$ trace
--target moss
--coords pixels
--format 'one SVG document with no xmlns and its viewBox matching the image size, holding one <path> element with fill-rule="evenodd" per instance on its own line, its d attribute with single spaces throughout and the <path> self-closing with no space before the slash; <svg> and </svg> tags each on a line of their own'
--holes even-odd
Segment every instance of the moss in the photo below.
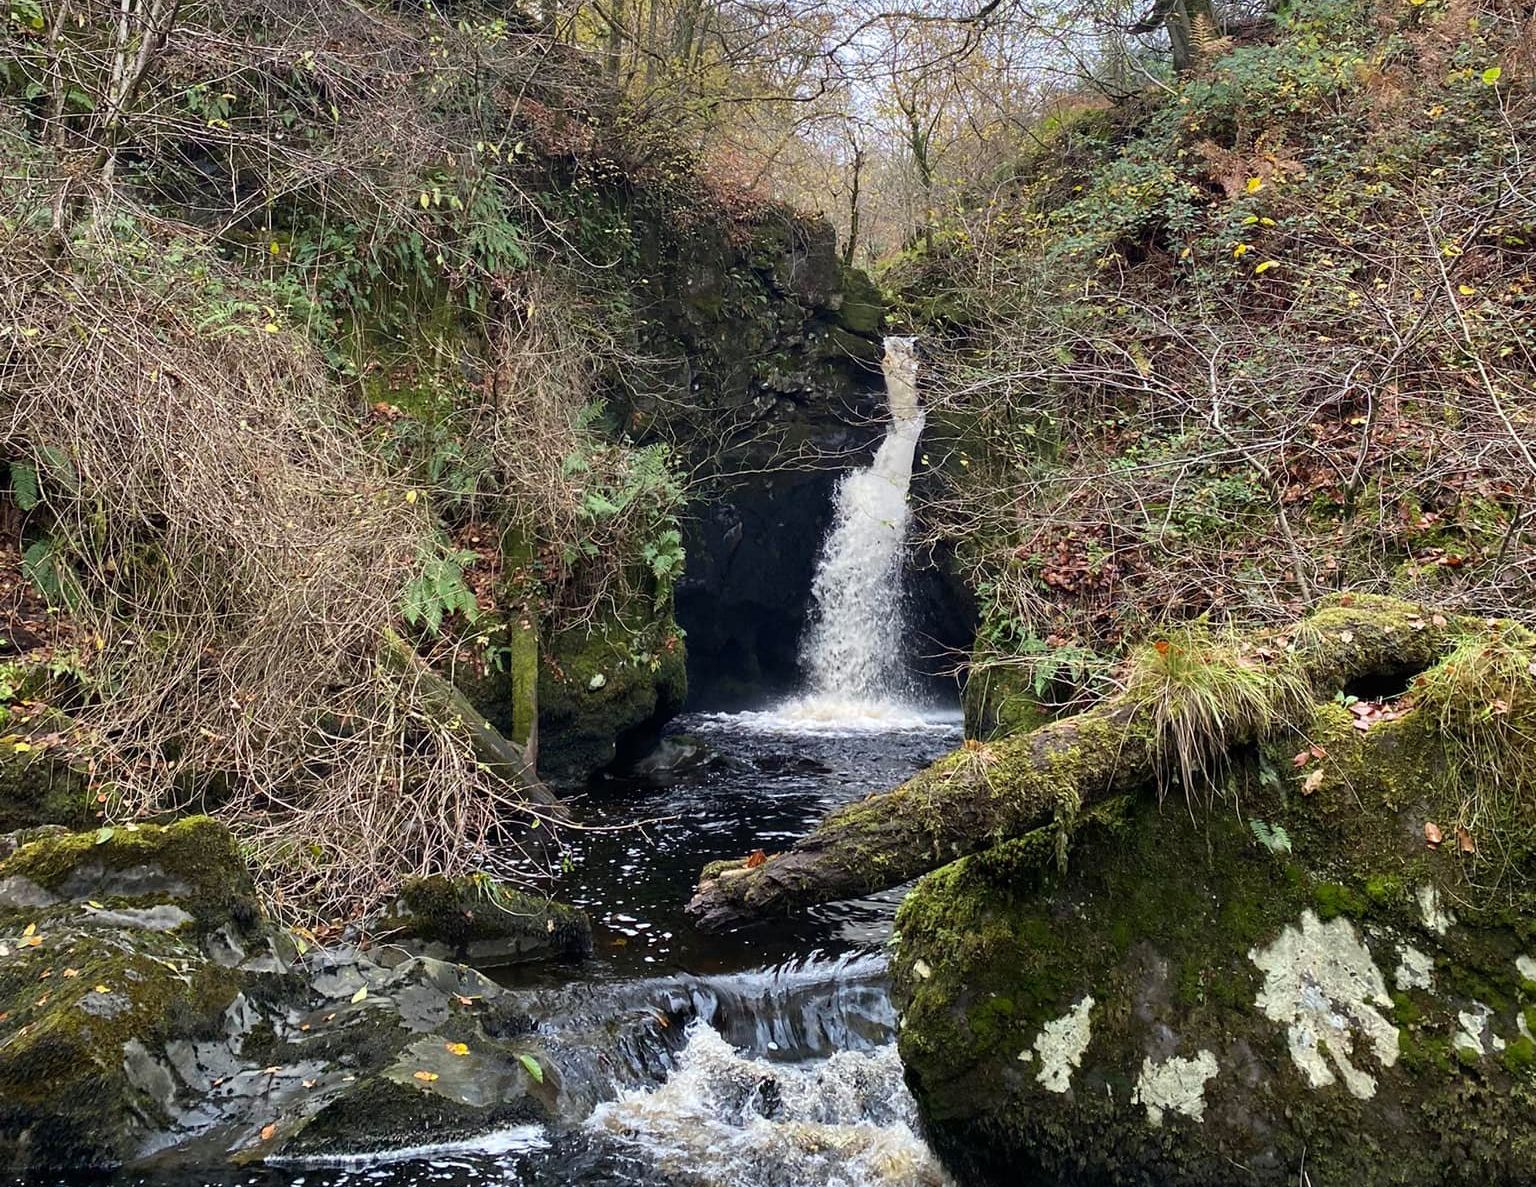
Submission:
<svg viewBox="0 0 1536 1187">
<path fill-rule="evenodd" d="M 393 934 L 449 945 L 463 959 L 478 946 L 495 947 L 509 959 L 567 958 L 577 959 L 591 953 L 591 925 L 585 913 L 567 905 L 533 896 L 483 877 L 453 879 L 439 876 L 414 879 L 401 886 L 398 913 L 385 921 Z"/>
<path fill-rule="evenodd" d="M 245 930 L 260 918 L 249 871 L 228 828 L 206 816 L 192 816 L 168 825 L 125 826 L 45 837 L 24 846 L 0 864 L 0 878 L 19 875 L 51 891 L 93 898 L 147 897 L 159 903 L 172 896 L 194 916 L 199 932 L 213 931 L 231 922 Z"/>
<path fill-rule="evenodd" d="M 965 737 L 989 740 L 1028 732 L 1049 720 L 1050 715 L 1035 696 L 1029 673 L 1021 667 L 996 663 L 972 666 L 967 677 L 963 697 Z"/>
<path fill-rule="evenodd" d="M 545 662 L 541 668 L 538 691 L 541 772 L 556 779 L 579 780 L 613 763 L 625 738 L 658 727 L 681 708 L 687 692 L 685 650 L 669 614 L 658 621 L 636 610 L 634 622 L 612 617 L 590 628 L 577 628 L 557 633 L 546 640 Z"/>
<path fill-rule="evenodd" d="M 1362 899 L 1347 887 L 1336 883 L 1323 883 L 1313 887 L 1312 896 L 1319 917 L 1325 922 L 1341 915 L 1357 917 L 1365 913 L 1365 904 Z"/>
<path fill-rule="evenodd" d="M 1502 1058 L 1505 1068 L 1513 1075 L 1531 1076 L 1536 1073 L 1536 1041 L 1529 1036 L 1522 1035 L 1506 1045 Z"/>
<path fill-rule="evenodd" d="M 900 1051 L 934 1140 L 956 1169 L 980 1181 L 1145 1181 L 1212 1185 L 1229 1183 L 1232 1167 L 1295 1166 L 1303 1150 L 1316 1178 L 1372 1184 L 1508 1181 L 1507 1146 L 1480 1137 L 1468 1151 L 1405 1119 L 1433 1117 L 1478 1135 L 1517 1131 L 1529 1123 L 1533 1101 L 1516 1086 L 1529 1080 L 1530 1043 L 1511 1043 L 1501 1059 L 1454 1049 L 1458 1010 L 1483 1001 L 1504 1018 L 1524 989 L 1513 956 L 1527 950 L 1536 897 L 1506 879 L 1498 903 L 1472 895 L 1467 857 L 1425 847 L 1421 823 L 1434 817 L 1450 821 L 1455 789 L 1435 723 L 1414 710 L 1360 732 L 1344 706 L 1328 702 L 1298 731 L 1324 753 L 1297 767 L 1295 738 L 1264 744 L 1263 768 L 1238 770 L 1243 812 L 1287 831 L 1291 852 L 1272 854 L 1230 810 L 1191 818 L 1186 808 L 1160 810 L 1151 796 L 1129 800 L 1115 829 L 1076 829 L 1066 874 L 1057 870 L 1049 828 L 966 859 L 923 879 L 898 916 L 901 945 L 891 972 L 902 1015 Z M 1253 1007 L 1262 980 L 1249 954 L 1295 924 L 1306 909 L 1326 920 L 1347 920 L 1389 978 L 1401 941 L 1429 950 L 1435 961 L 1435 989 L 1394 994 L 1389 1015 L 1399 1034 L 1400 1059 L 1390 1068 L 1366 1061 L 1393 1108 L 1360 1101 L 1341 1089 L 1315 1092 L 1292 1065 L 1284 1032 Z M 1127 1104 L 1143 1058 L 1164 1059 L 1171 1050 L 1182 1056 L 1209 1049 L 1223 1066 L 1262 1066 L 1262 1076 L 1219 1076 L 1203 1127 L 1149 1128 L 1144 1111 Z M 1018 1054 L 1087 992 L 1095 998 L 1092 1042 L 1066 1098 L 1044 1091 Z M 1437 885 L 1462 921 L 1443 936 L 1425 935 L 1416 893 L 1423 885 Z M 1016 769 L 1004 761 L 990 768 L 998 796 L 1018 791 Z M 1352 631 L 1364 610 L 1354 605 L 1323 626 Z M 1066 751 L 1060 761 L 1070 769 L 1092 756 Z M 1325 772 L 1321 785 L 1300 786 L 1313 769 Z M 964 758 L 940 766 L 954 777 Z"/>
<path fill-rule="evenodd" d="M 93 804 L 85 775 L 55 755 L 52 748 L 39 746 L 28 740 L 34 732 L 30 730 L 0 739 L 0 833 L 45 824 L 57 824 L 72 828 L 83 828 L 90 822 Z"/>
</svg>

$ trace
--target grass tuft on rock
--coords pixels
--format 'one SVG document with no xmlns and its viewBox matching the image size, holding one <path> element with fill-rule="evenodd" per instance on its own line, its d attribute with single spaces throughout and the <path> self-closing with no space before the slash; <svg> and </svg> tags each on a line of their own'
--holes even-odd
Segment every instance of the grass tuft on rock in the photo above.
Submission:
<svg viewBox="0 0 1536 1187">
<path fill-rule="evenodd" d="M 1267 736 L 1292 721 L 1311 696 L 1306 676 L 1286 664 L 1266 664 L 1262 656 L 1243 652 L 1236 640 L 1196 627 L 1183 627 L 1169 632 L 1132 652 L 1124 697 L 1151 725 L 1160 797 L 1176 781 L 1191 800 L 1200 795 L 1210 800 L 1226 767 L 1233 740 Z"/>
<path fill-rule="evenodd" d="M 1458 799 L 1458 843 L 1480 859 L 1479 864 L 1498 870 L 1536 849 L 1536 635 L 1507 623 L 1462 637 L 1443 660 L 1420 675 L 1413 683 L 1412 696 L 1418 710 L 1433 719 L 1444 755 L 1448 788 Z"/>
</svg>

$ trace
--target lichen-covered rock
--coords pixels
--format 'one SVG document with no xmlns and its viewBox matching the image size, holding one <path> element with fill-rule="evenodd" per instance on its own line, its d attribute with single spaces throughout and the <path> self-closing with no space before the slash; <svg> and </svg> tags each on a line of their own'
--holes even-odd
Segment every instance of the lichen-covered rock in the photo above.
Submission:
<svg viewBox="0 0 1536 1187">
<path fill-rule="evenodd" d="M 647 749 L 664 723 L 680 710 L 688 693 L 684 643 L 669 614 L 658 620 L 638 619 L 631 625 L 616 618 L 559 632 L 547 640 L 539 681 L 539 769 L 542 776 L 558 784 L 577 784 L 613 763 L 628 742 Z"/>
<path fill-rule="evenodd" d="M 899 1049 L 936 1146 L 967 1183 L 1222 1185 L 1296 1182 L 1413 1185 L 1530 1183 L 1536 1159 L 1536 917 L 1530 835 L 1536 790 L 1518 753 L 1501 759 L 1502 787 L 1487 783 L 1488 719 L 1524 717 L 1536 704 L 1511 663 L 1512 679 L 1481 719 L 1463 721 L 1437 687 L 1444 665 L 1427 672 L 1404 698 L 1378 705 L 1322 704 L 1312 724 L 1237 762 L 1229 801 L 1209 812 L 1148 794 L 1107 801 L 1075 821 L 1065 873 L 1059 863 L 1061 825 L 1006 842 L 927 876 L 900 912 L 893 976 L 903 1012 Z M 1469 664 L 1465 647 L 1446 660 L 1458 680 Z M 1499 638 L 1466 645 L 1498 649 Z"/>
<path fill-rule="evenodd" d="M 592 953 L 591 923 L 583 911 L 480 877 L 454 879 L 438 876 L 412 880 L 403 886 L 396 901 L 376 921 L 390 944 L 432 958 L 461 960 L 480 967 L 546 960 L 578 960 Z"/>
</svg>

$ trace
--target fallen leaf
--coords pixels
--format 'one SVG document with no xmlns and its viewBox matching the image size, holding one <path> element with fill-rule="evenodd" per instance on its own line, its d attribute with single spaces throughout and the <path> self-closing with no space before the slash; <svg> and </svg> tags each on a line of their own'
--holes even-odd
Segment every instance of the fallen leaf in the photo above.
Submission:
<svg viewBox="0 0 1536 1187">
<path fill-rule="evenodd" d="M 1432 822 L 1426 822 L 1423 829 L 1427 845 L 1431 848 L 1437 848 L 1443 842 L 1443 834 L 1439 826 Z"/>
<path fill-rule="evenodd" d="M 1464 826 L 1458 826 L 1456 832 L 1458 847 L 1462 853 L 1471 854 L 1476 852 L 1476 846 L 1470 831 Z"/>
<path fill-rule="evenodd" d="M 314 1089 L 317 1085 L 318 1081 L 314 1079 L 306 1079 L 301 1082 L 303 1087 L 306 1089 Z"/>
<path fill-rule="evenodd" d="M 1313 758 L 1310 748 L 1297 753 L 1292 759 L 1293 765 L 1298 768 L 1304 766 Z"/>
<path fill-rule="evenodd" d="M 435 1082 L 440 1078 L 438 1073 L 422 1070 L 414 1072 L 414 1078 L 420 1081 L 427 1083 Z"/>
<path fill-rule="evenodd" d="M 748 857 L 745 864 L 747 869 L 754 869 L 759 867 L 766 863 L 767 857 L 762 849 L 757 849 Z"/>
<path fill-rule="evenodd" d="M 1442 615 L 1437 613 L 1432 616 L 1431 621 L 1435 627 L 1443 628 L 1448 625 L 1448 620 Z"/>
<path fill-rule="evenodd" d="M 456 1056 L 467 1056 L 469 1053 L 469 1048 L 467 1044 L 460 1042 L 447 1042 L 444 1047 L 448 1052 Z"/>
<path fill-rule="evenodd" d="M 28 923 L 24 929 L 23 934 L 24 937 L 29 937 L 35 935 L 37 930 L 37 927 L 35 923 Z"/>
<path fill-rule="evenodd" d="M 37 947 L 41 945 L 43 941 L 43 937 L 39 935 L 32 935 L 22 941 L 24 946 L 29 947 Z"/>
<path fill-rule="evenodd" d="M 1352 631 L 1345 630 L 1345 631 L 1340 632 L 1339 637 L 1340 641 L 1346 644 L 1353 642 L 1355 636 Z"/>
<path fill-rule="evenodd" d="M 364 1001 L 368 995 L 368 990 L 365 985 L 356 991 L 350 999 L 351 1003 L 358 1003 Z"/>
<path fill-rule="evenodd" d="M 541 1065 L 536 1057 L 527 1053 L 521 1053 L 518 1058 L 535 1083 L 542 1084 L 544 1079 L 544 1073 Z"/>
<path fill-rule="evenodd" d="M 277 1131 L 277 1127 L 275 1123 L 269 1123 L 262 1128 L 260 1132 L 260 1137 L 262 1141 L 270 1141 L 275 1135 Z"/>
<path fill-rule="evenodd" d="M 1302 795 L 1309 795 L 1315 792 L 1321 785 L 1326 773 L 1321 769 L 1316 769 L 1305 778 L 1302 787 Z"/>
<path fill-rule="evenodd" d="M 112 992 L 110 988 L 107 985 L 99 983 L 93 987 L 93 992 L 104 995 Z"/>
</svg>

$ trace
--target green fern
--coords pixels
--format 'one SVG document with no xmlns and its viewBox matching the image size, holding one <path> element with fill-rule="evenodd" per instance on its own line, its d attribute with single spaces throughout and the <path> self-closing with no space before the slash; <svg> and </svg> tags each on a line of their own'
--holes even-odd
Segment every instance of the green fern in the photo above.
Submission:
<svg viewBox="0 0 1536 1187">
<path fill-rule="evenodd" d="M 1287 832 L 1281 825 L 1271 825 L 1258 818 L 1250 818 L 1248 822 L 1250 829 L 1258 842 L 1275 855 L 1288 854 L 1292 853 L 1292 842 Z"/>
</svg>

